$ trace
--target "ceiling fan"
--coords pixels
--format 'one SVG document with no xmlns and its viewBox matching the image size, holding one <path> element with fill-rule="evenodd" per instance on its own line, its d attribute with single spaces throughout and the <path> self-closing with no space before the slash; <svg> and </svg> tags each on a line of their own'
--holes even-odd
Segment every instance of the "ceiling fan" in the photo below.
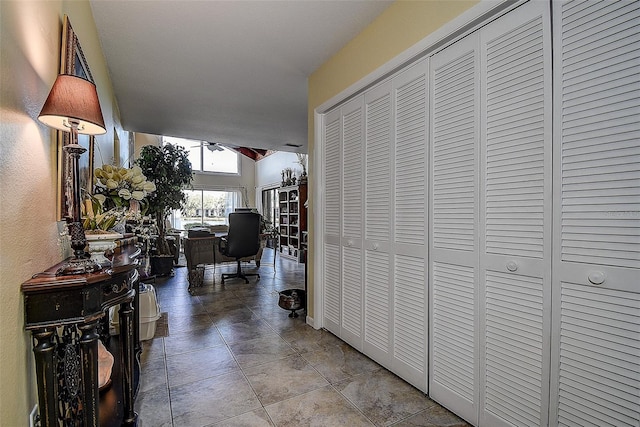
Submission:
<svg viewBox="0 0 640 427">
<path fill-rule="evenodd" d="M 213 152 L 218 151 L 223 151 L 224 149 L 222 145 L 219 144 L 221 143 L 216 142 L 212 142 L 204 141 L 204 146 L 208 149 Z"/>
<path fill-rule="evenodd" d="M 216 142 L 202 141 L 202 145 L 209 150 L 213 152 L 218 151 L 223 151 L 224 147 L 218 142 Z M 201 146 L 199 144 L 197 145 L 192 146 L 192 148 L 196 148 Z"/>
</svg>

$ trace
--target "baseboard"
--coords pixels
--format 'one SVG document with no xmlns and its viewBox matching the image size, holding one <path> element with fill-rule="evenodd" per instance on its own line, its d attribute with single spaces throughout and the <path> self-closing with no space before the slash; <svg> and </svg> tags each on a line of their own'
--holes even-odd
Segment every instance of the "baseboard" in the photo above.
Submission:
<svg viewBox="0 0 640 427">
<path fill-rule="evenodd" d="M 315 329 L 320 329 L 320 327 L 315 325 L 315 322 L 312 316 L 307 315 L 305 319 L 307 324 L 314 328 Z"/>
</svg>

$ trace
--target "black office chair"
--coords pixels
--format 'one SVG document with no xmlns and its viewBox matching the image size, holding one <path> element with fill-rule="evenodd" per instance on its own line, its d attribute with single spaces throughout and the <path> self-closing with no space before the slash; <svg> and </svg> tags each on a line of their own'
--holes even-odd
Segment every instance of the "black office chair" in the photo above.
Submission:
<svg viewBox="0 0 640 427">
<path fill-rule="evenodd" d="M 237 260 L 237 272 L 234 274 L 222 274 L 222 284 L 224 284 L 226 278 L 243 278 L 246 283 L 250 283 L 246 276 L 256 276 L 260 278 L 259 274 L 253 273 L 251 274 L 242 272 L 240 259 L 248 256 L 252 256 L 258 253 L 260 246 L 260 232 L 261 214 L 250 212 L 244 212 L 242 213 L 233 213 L 229 214 L 229 227 L 227 236 L 220 239 L 219 245 L 220 253 Z"/>
</svg>

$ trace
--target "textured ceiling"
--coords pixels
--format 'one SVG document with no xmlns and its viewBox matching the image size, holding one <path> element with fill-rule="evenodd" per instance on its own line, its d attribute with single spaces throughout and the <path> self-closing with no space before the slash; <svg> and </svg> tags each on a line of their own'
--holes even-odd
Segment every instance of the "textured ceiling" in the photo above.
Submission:
<svg viewBox="0 0 640 427">
<path fill-rule="evenodd" d="M 301 0 L 279 1 L 151 1 L 91 0 L 91 5 L 119 107 L 123 126 L 126 130 L 218 142 L 228 145 L 286 151 L 306 152 L 307 138 L 307 77 L 369 24 L 392 2 L 367 0 L 333 1 Z M 297 149 L 284 144 L 301 145 Z"/>
</svg>

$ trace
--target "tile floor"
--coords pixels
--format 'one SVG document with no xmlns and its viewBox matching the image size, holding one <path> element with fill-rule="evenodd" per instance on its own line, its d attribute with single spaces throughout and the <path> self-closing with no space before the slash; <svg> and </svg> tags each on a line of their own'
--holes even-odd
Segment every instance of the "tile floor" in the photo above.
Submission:
<svg viewBox="0 0 640 427">
<path fill-rule="evenodd" d="M 156 279 L 154 284 L 164 318 L 158 322 L 154 339 L 143 342 L 141 383 L 136 403 L 140 427 L 259 426 L 468 426 L 465 422 L 437 404 L 422 393 L 326 331 L 316 330 L 305 324 L 303 310 L 299 318 L 288 318 L 288 312 L 278 306 L 278 290 L 304 287 L 304 265 L 278 257 L 275 276 L 273 265 L 263 264 L 258 270 L 262 279 L 250 278 L 250 283 L 235 279 L 220 283 L 220 273 L 234 270 L 235 265 L 208 267 L 205 274 L 205 285 L 190 295 L 187 290 L 186 268 L 176 268 L 174 277 Z M 271 251 L 263 256 L 263 261 L 272 259 Z"/>
</svg>

